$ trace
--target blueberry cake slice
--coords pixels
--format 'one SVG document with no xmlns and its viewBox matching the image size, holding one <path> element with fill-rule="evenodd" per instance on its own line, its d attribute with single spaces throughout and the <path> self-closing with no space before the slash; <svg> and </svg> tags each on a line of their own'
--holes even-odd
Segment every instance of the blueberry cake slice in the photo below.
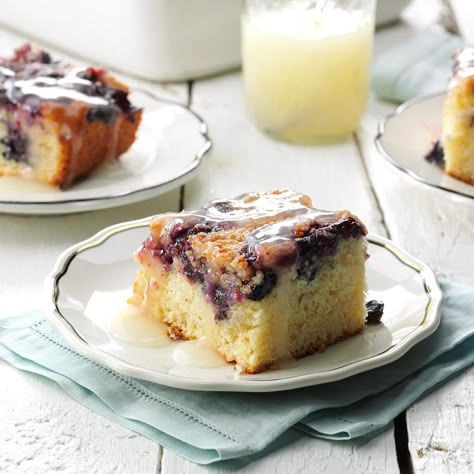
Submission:
<svg viewBox="0 0 474 474">
<path fill-rule="evenodd" d="M 164 214 L 152 218 L 149 235 L 134 255 L 141 266 L 134 283 L 134 294 L 129 302 L 143 305 L 148 313 L 166 324 L 172 337 L 190 339 L 206 336 L 209 343 L 228 361 L 235 361 L 242 372 L 256 373 L 276 365 L 278 361 L 289 357 L 298 358 L 324 349 L 332 344 L 362 331 L 367 313 L 364 301 L 365 290 L 366 228 L 356 217 L 348 212 L 324 212 L 312 208 L 310 197 L 288 190 L 277 190 L 267 193 L 248 193 L 233 199 L 211 201 L 198 211 Z"/>
<path fill-rule="evenodd" d="M 128 97 L 128 87 L 117 80 L 104 69 L 85 67 L 75 67 L 62 61 L 55 60 L 46 52 L 32 44 L 25 44 L 7 57 L 0 57 L 0 176 L 21 176 L 30 177 L 55 186 L 66 187 L 106 160 L 116 158 L 127 150 L 134 141 L 137 128 L 140 122 L 142 111 L 130 104 Z"/>
<path fill-rule="evenodd" d="M 454 58 L 453 75 L 450 82 L 444 107 L 443 120 L 443 129 L 441 142 L 444 159 L 444 169 L 446 173 L 469 184 L 474 184 L 474 48 L 464 48 Z"/>
</svg>

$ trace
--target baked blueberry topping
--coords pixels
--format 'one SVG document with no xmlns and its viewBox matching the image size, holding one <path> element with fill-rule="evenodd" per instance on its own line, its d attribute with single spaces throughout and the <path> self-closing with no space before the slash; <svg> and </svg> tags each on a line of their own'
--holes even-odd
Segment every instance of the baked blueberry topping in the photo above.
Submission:
<svg viewBox="0 0 474 474">
<path fill-rule="evenodd" d="M 309 281 L 314 279 L 321 265 L 321 259 L 324 257 L 335 255 L 339 240 L 338 235 L 330 228 L 313 228 L 307 236 L 297 239 L 297 245 L 299 257 L 296 270 L 299 277 Z"/>
<path fill-rule="evenodd" d="M 46 51 L 41 51 L 39 59 L 39 62 L 43 64 L 50 64 L 52 63 L 52 59 L 49 53 L 45 52 Z"/>
<path fill-rule="evenodd" d="M 210 295 L 212 302 L 216 308 L 215 319 L 218 320 L 222 320 L 227 319 L 228 311 L 234 299 L 229 291 L 219 286 L 215 286 L 211 291 Z"/>
<path fill-rule="evenodd" d="M 358 219 L 348 213 L 333 213 L 318 211 L 297 200 L 293 195 L 288 207 L 279 196 L 275 198 L 277 202 L 272 215 L 271 196 L 264 198 L 265 212 L 259 207 L 258 198 L 253 194 L 243 196 L 241 202 L 237 199 L 228 201 L 220 200 L 211 201 L 199 211 L 168 216 L 156 222 L 154 238 L 150 237 L 142 246 L 151 250 L 153 256 L 159 258 L 166 270 L 170 270 L 173 263 L 178 260 L 180 270 L 190 282 L 200 284 L 207 301 L 214 305 L 216 321 L 228 318 L 229 307 L 245 298 L 256 302 L 264 299 L 278 283 L 279 273 L 283 271 L 295 271 L 298 278 L 309 281 L 313 280 L 327 260 L 336 254 L 341 241 L 361 237 L 367 232 Z M 213 232 L 229 231 L 226 235 L 212 236 Z M 250 231 L 243 230 L 247 225 Z"/>
<path fill-rule="evenodd" d="M 249 246 L 247 246 L 243 248 L 242 253 L 244 257 L 250 266 L 255 266 L 256 260 L 257 262 L 258 257 L 255 252 L 253 248 L 252 250 Z"/>
<path fill-rule="evenodd" d="M 115 109 L 110 107 L 104 106 L 91 107 L 88 112 L 86 117 L 88 122 L 98 122 L 109 123 L 113 121 L 117 116 L 119 112 Z"/>
<path fill-rule="evenodd" d="M 7 110 L 13 106 L 7 95 L 7 91 L 1 85 L 0 87 L 0 108 L 7 109 Z M 1 79 L 1 75 L 0 77 Z"/>
<path fill-rule="evenodd" d="M 266 295 L 270 293 L 277 283 L 277 275 L 274 270 L 268 269 L 263 272 L 263 281 L 261 284 L 257 285 L 251 287 L 251 292 L 247 296 L 250 300 L 257 301 L 263 299 Z"/>
<path fill-rule="evenodd" d="M 366 324 L 379 324 L 382 318 L 384 309 L 384 302 L 377 300 L 372 300 L 366 303 L 367 313 Z"/>
<path fill-rule="evenodd" d="M 205 267 L 201 261 L 195 258 L 191 250 L 188 242 L 183 240 L 179 240 L 183 244 L 176 246 L 181 249 L 178 251 L 178 255 L 182 263 L 182 267 L 184 275 L 192 282 L 204 283 L 205 279 Z"/>
<path fill-rule="evenodd" d="M 319 271 L 324 261 L 324 257 L 330 257 L 335 255 L 341 240 L 360 237 L 363 233 L 361 225 L 358 221 L 352 218 L 348 218 L 339 222 L 334 223 L 328 226 L 322 227 L 316 222 L 307 235 L 300 238 L 296 238 L 296 243 L 298 254 L 296 269 L 298 276 L 303 279 L 310 281 L 314 279 Z"/>
<path fill-rule="evenodd" d="M 444 151 L 442 146 L 439 140 L 437 140 L 433 145 L 432 149 L 431 149 L 425 157 L 425 159 L 429 162 L 434 164 L 444 169 L 445 165 L 444 155 Z"/>
<path fill-rule="evenodd" d="M 102 70 L 95 68 L 90 67 L 78 73 L 78 77 L 91 82 L 94 83 L 100 81 L 100 78 L 103 73 Z"/>
<path fill-rule="evenodd" d="M 27 163 L 27 144 L 25 138 L 21 132 L 20 128 L 14 125 L 9 124 L 7 128 L 7 136 L 1 138 L 0 142 L 5 148 L 2 154 L 5 159 L 23 163 Z"/>
<path fill-rule="evenodd" d="M 134 120 L 133 112 L 136 111 L 136 108 L 132 107 L 130 102 L 128 98 L 128 92 L 120 89 L 115 89 L 113 90 L 109 90 L 109 93 L 105 95 L 108 98 L 116 105 L 117 105 L 122 112 L 128 116 L 130 120 Z"/>
<path fill-rule="evenodd" d="M 222 202 L 216 201 L 218 202 L 214 202 L 212 207 L 214 207 L 218 212 L 223 213 L 228 213 L 234 211 L 235 209 L 234 205 L 231 202 L 227 201 L 220 201 Z"/>
<path fill-rule="evenodd" d="M 41 105 L 39 97 L 31 95 L 32 96 L 26 96 L 23 100 L 23 109 L 28 112 L 28 116 L 31 122 L 32 122 L 35 117 L 41 114 Z"/>
<path fill-rule="evenodd" d="M 0 89 L 0 107 L 5 107 L 11 104 L 19 104 L 24 107 L 25 97 L 36 97 L 38 104 L 42 101 L 55 101 L 63 103 L 68 103 L 73 100 L 78 100 L 91 104 L 91 109 L 87 115 L 87 121 L 92 122 L 98 121 L 108 123 L 116 119 L 119 113 L 123 113 L 133 122 L 138 109 L 130 104 L 127 90 L 120 89 L 108 84 L 105 70 L 98 68 L 73 68 L 68 64 L 58 61 L 54 61 L 48 53 L 27 44 L 15 50 L 13 57 L 9 58 L 0 58 L 0 73 L 3 85 Z M 39 106 L 32 113 L 32 119 L 41 107 Z"/>
</svg>

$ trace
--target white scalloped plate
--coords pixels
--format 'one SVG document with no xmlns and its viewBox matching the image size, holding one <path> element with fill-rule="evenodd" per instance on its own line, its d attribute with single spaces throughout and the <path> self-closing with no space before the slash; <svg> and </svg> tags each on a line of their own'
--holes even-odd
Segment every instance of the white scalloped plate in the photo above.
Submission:
<svg viewBox="0 0 474 474">
<path fill-rule="evenodd" d="M 395 111 L 380 122 L 377 136 L 375 140 L 378 150 L 389 163 L 412 178 L 428 186 L 439 189 L 464 198 L 474 199 L 474 186 L 461 181 L 445 174 L 441 168 L 435 164 L 428 162 L 425 157 L 435 143 L 440 137 L 442 129 L 442 121 L 443 107 L 446 95 L 442 93 L 413 99 L 399 106 Z"/>
<path fill-rule="evenodd" d="M 443 297 L 435 276 L 429 267 L 413 258 L 385 238 L 369 235 L 369 257 L 367 264 L 369 298 L 385 301 L 383 324 L 367 326 L 363 333 L 329 347 L 326 351 L 286 364 L 280 369 L 252 375 L 235 373 L 232 364 L 213 369 L 195 368 L 181 365 L 173 360 L 172 354 L 175 346 L 184 342 L 174 342 L 163 348 L 142 348 L 121 343 L 110 334 L 108 322 L 112 316 L 110 304 L 101 306 L 97 301 L 116 301 L 119 306 L 131 293 L 131 285 L 138 267 L 131 255 L 148 234 L 149 218 L 111 226 L 91 238 L 68 249 L 59 258 L 47 282 L 48 297 L 47 314 L 76 351 L 123 374 L 183 389 L 214 391 L 266 392 L 291 389 L 339 380 L 391 362 L 399 358 L 417 343 L 434 332 L 440 321 L 440 308 Z"/>
<path fill-rule="evenodd" d="M 19 214 L 66 214 L 113 207 L 148 199 L 168 191 L 190 180 L 194 175 L 211 145 L 205 122 L 187 106 L 162 98 L 143 90 L 135 90 L 131 96 L 131 102 L 144 108 L 143 120 L 139 128 L 135 142 L 130 149 L 117 160 L 105 163 L 92 172 L 87 178 L 63 191 L 55 187 L 25 179 L 9 177 L 0 177 L 0 212 Z"/>
</svg>

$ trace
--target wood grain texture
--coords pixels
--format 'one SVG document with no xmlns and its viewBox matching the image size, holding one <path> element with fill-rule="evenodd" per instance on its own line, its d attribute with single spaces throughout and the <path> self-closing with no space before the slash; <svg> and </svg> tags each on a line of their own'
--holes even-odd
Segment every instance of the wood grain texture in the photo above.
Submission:
<svg viewBox="0 0 474 474">
<path fill-rule="evenodd" d="M 393 446 L 393 441 L 391 433 L 385 433 L 363 444 L 357 441 L 349 442 L 332 442 L 306 437 L 236 471 L 220 469 L 215 467 L 198 466 L 175 455 L 166 450 L 164 451 L 162 473 L 199 474 L 209 473 L 218 474 L 226 474 L 232 472 L 238 472 L 244 474 L 298 474 L 321 473 L 361 473 L 394 474 L 399 472 Z"/>
<path fill-rule="evenodd" d="M 410 409 L 407 414 L 407 420 L 410 438 L 409 445 L 415 471 L 436 474 L 471 474 L 474 470 L 474 412 L 472 402 L 474 398 L 474 367 L 462 374 Z"/>
<path fill-rule="evenodd" d="M 386 224 L 393 239 L 412 254 L 430 264 L 440 275 L 474 285 L 474 275 L 471 255 L 474 238 L 474 208 L 468 202 L 451 199 L 445 194 L 415 183 L 386 163 L 375 151 L 373 140 L 378 120 L 393 109 L 393 105 L 372 100 L 358 136 L 370 177 L 368 182 L 355 142 L 313 147 L 300 147 L 273 141 L 255 129 L 248 118 L 244 106 L 240 75 L 236 73 L 195 83 L 193 105 L 209 124 L 214 147 L 199 175 L 185 187 L 185 208 L 196 208 L 208 199 L 233 196 L 251 190 L 291 187 L 309 194 L 317 207 L 328 209 L 349 209 L 363 219 L 371 232 L 384 234 Z M 40 377 L 19 372 L 0 361 L 0 472 L 38 474 L 60 471 L 68 473 L 178 473 L 229 472 L 216 468 L 195 465 L 166 450 L 163 455 L 160 447 L 90 411 L 68 397 L 53 383 Z M 177 190 L 151 200 L 123 207 L 74 215 L 45 217 L 0 215 L 0 316 L 41 304 L 43 296 L 42 283 L 61 251 L 108 225 L 178 208 L 180 196 Z M 430 473 L 469 473 L 473 471 L 473 420 L 474 372 L 472 368 L 415 405 L 407 413 L 409 447 L 415 471 Z M 248 466 L 240 472 L 253 473 L 367 472 L 398 473 L 392 429 L 365 444 L 359 442 L 333 443 L 308 437 Z M 162 95 L 187 102 L 186 85 L 161 86 L 127 78 L 129 83 L 146 87 Z M 410 32 L 403 27 L 380 32 L 375 43 L 376 54 L 405 37 Z M 24 42 L 24 37 L 0 29 L 0 52 Z M 374 199 L 370 182 L 374 186 L 383 214 Z"/>
<path fill-rule="evenodd" d="M 161 448 L 154 443 L 86 409 L 70 398 L 53 383 L 33 375 L 23 375 L 2 362 L 0 366 L 0 472 L 7 472 L 39 474 L 60 471 L 67 473 L 154 473 L 161 454 Z M 58 255 L 69 246 L 92 235 L 104 227 L 117 223 L 171 210 L 179 210 L 179 189 L 162 196 L 137 204 L 112 209 L 79 214 L 45 217 L 0 215 L 0 227 L 2 231 L 0 254 L 0 317 L 43 305 L 44 300 L 43 281 L 52 268 Z"/>
<path fill-rule="evenodd" d="M 160 454 L 159 446 L 137 434 L 98 415 L 66 396 L 62 390 L 52 382 L 36 375 L 22 373 L 0 361 L 0 377 L 2 381 L 0 392 L 0 473 L 45 474 L 60 472 L 67 474 L 112 474 L 137 472 L 147 474 L 154 474 Z"/>
<path fill-rule="evenodd" d="M 0 472 L 41 474 L 59 471 L 66 473 L 155 473 L 161 456 L 161 448 L 154 443 L 90 411 L 70 398 L 52 382 L 34 375 L 21 373 L 0 361 Z M 176 190 L 143 202 L 111 209 L 67 215 L 47 216 L 27 216 L 0 214 L 0 317 L 18 313 L 25 309 L 41 306 L 45 297 L 43 293 L 43 281 L 52 268 L 59 254 L 69 246 L 92 235 L 106 226 L 162 212 L 179 209 L 180 189 Z M 133 86 L 140 85 L 160 95 L 183 102 L 187 101 L 187 86 L 170 84 L 165 87 L 117 75 Z M 27 38 L 0 28 L 0 52 L 7 51 L 23 43 Z M 76 64 L 84 63 L 80 59 L 67 57 Z"/>
<path fill-rule="evenodd" d="M 474 204 L 454 199 L 445 193 L 414 182 L 387 163 L 376 151 L 372 143 L 374 128 L 366 124 L 365 138 L 360 139 L 364 146 L 371 178 L 384 213 L 386 224 L 392 239 L 414 256 L 429 264 L 439 277 L 474 285 L 472 250 L 474 239 Z M 473 370 L 460 374 L 456 379 L 415 405 L 406 413 L 411 456 L 415 471 L 434 473 L 455 472 L 471 472 L 474 453 L 472 438 L 474 420 L 472 400 L 474 389 Z M 438 443 L 443 449 L 437 449 Z"/>
<path fill-rule="evenodd" d="M 68 473 L 155 473 L 161 452 L 158 445 L 86 409 L 70 398 L 56 385 L 37 376 L 20 374 L 2 362 L 0 366 L 0 472 L 11 472 L 39 474 L 60 471 Z M 41 217 L 10 216 L 0 215 L 0 226 L 3 230 L 1 239 L 0 274 L 0 293 L 1 315 L 14 314 L 28 308 L 41 306 L 45 297 L 43 293 L 43 280 L 51 270 L 58 255 L 69 246 L 92 235 L 104 227 L 116 223 L 170 210 L 178 210 L 179 193 L 175 191 L 161 197 L 141 203 L 105 211 L 99 211 L 67 216 Z"/>
<path fill-rule="evenodd" d="M 474 262 L 472 255 L 474 236 L 474 200 L 461 198 L 419 183 L 387 163 L 375 148 L 374 143 L 378 121 L 394 110 L 395 105 L 372 100 L 360 131 L 359 136 L 370 177 L 377 194 L 391 238 L 414 256 L 429 264 L 438 276 L 474 286 Z M 415 472 L 438 473 L 464 473 L 473 472 L 474 455 L 473 438 L 474 416 L 473 412 L 474 372 L 470 369 L 407 410 L 407 422 L 410 454 Z M 379 52 L 405 37 L 407 28 L 403 27 L 379 33 L 376 44 Z"/>
</svg>

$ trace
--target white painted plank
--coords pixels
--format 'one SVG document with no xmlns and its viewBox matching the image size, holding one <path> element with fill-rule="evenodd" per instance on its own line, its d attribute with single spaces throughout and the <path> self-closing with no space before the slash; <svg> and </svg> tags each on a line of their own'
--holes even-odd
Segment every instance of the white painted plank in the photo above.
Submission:
<svg viewBox="0 0 474 474">
<path fill-rule="evenodd" d="M 72 473 L 128 473 L 133 472 L 154 473 L 160 456 L 160 446 L 117 425 L 79 405 L 54 384 L 32 375 L 21 375 L 3 362 L 0 366 L 0 446 L 0 472 L 49 473 L 56 469 Z M 80 214 L 49 217 L 32 217 L 0 215 L 0 226 L 2 230 L 0 254 L 0 303 L 3 315 L 14 314 L 30 307 L 42 305 L 45 296 L 43 292 L 43 280 L 50 271 L 59 253 L 69 246 L 92 235 L 104 227 L 120 222 L 171 210 L 178 210 L 179 198 L 178 190 L 148 201 L 114 209 Z M 21 468 L 15 465 L 21 461 Z"/>
<path fill-rule="evenodd" d="M 474 368 L 471 368 L 462 376 L 455 379 L 410 409 L 407 414 L 407 421 L 409 433 L 409 443 L 411 455 L 416 472 L 424 472 L 432 474 L 471 474 L 474 470 L 474 413 L 473 409 L 474 391 Z"/>
<path fill-rule="evenodd" d="M 152 473 L 156 472 L 162 448 L 145 438 L 115 424 L 79 405 L 54 384 L 37 376 L 19 373 L 3 362 L 0 365 L 0 447 L 0 472 L 47 473 L 58 470 L 68 473 L 126 473 L 135 472 Z M 104 227 L 117 223 L 179 208 L 180 190 L 176 190 L 143 202 L 106 210 L 69 215 L 35 217 L 0 214 L 0 227 L 2 231 L 0 239 L 0 316 L 17 313 L 33 306 L 41 306 L 45 296 L 43 292 L 43 280 L 51 270 L 58 255 L 69 246 L 92 235 Z M 163 85 L 136 80 L 116 74 L 133 86 L 139 85 L 160 95 L 182 102 L 187 102 L 187 84 Z M 8 51 L 28 40 L 20 35 L 0 29 L 0 52 Z M 83 61 L 67 56 L 73 62 L 80 65 Z"/>
<path fill-rule="evenodd" d="M 341 144 L 310 147 L 303 147 L 276 142 L 256 130 L 248 118 L 243 103 L 240 74 L 236 73 L 200 82 L 194 85 L 192 105 L 208 122 L 214 146 L 203 171 L 195 180 L 186 186 L 185 207 L 189 209 L 198 207 L 207 200 L 218 197 L 232 197 L 244 192 L 282 187 L 289 187 L 309 194 L 317 207 L 328 209 L 349 209 L 360 216 L 372 232 L 384 233 L 380 214 L 374 201 L 354 141 Z M 310 438 L 273 453 L 264 459 L 249 466 L 244 472 L 302 472 L 312 472 L 316 465 L 319 472 L 338 473 L 348 469 L 348 472 L 398 472 L 393 435 L 393 430 L 389 430 L 370 443 L 362 447 L 357 446 L 357 442 L 340 444 Z M 211 468 L 197 466 L 164 449 L 162 468 L 163 474 L 206 472 Z"/>
<path fill-rule="evenodd" d="M 21 375 L 3 362 L 0 366 L 0 414 L 0 472 L 5 465 L 6 472 L 45 473 L 64 467 L 65 472 L 77 473 L 135 472 L 154 473 L 159 459 L 160 446 L 115 424 L 79 405 L 54 384 L 32 375 Z M 0 251 L 0 295 L 1 315 L 15 314 L 24 309 L 41 306 L 44 300 L 43 285 L 44 278 L 50 272 L 59 253 L 71 245 L 92 235 L 104 227 L 120 222 L 171 210 L 178 210 L 179 200 L 179 189 L 172 192 L 144 202 L 112 209 L 72 215 L 35 217 L 0 215 L 0 227 L 2 231 Z M 15 471 L 14 466 L 23 459 L 20 469 Z M 8 437 L 2 442 L 2 434 Z"/>
<path fill-rule="evenodd" d="M 388 229 L 393 240 L 417 257 L 430 265 L 440 277 L 446 277 L 452 280 L 474 285 L 472 250 L 474 239 L 474 202 L 454 197 L 447 193 L 435 190 L 418 183 L 389 165 L 376 151 L 373 140 L 376 133 L 378 121 L 393 110 L 394 105 L 372 100 L 361 130 L 360 139 L 372 182 L 378 195 Z M 407 420 L 410 452 L 415 471 L 431 473 L 461 473 L 473 471 L 474 450 L 472 441 L 474 418 L 472 407 L 472 397 L 474 393 L 474 372 L 472 368 L 415 405 L 407 413 Z M 380 51 L 404 37 L 402 29 L 395 29 L 380 33 L 378 45 Z"/>
<path fill-rule="evenodd" d="M 0 377 L 2 381 L 0 392 L 0 472 L 5 473 L 38 474 L 46 474 L 59 471 L 66 474 L 125 474 L 132 473 L 155 474 L 160 452 L 159 446 L 143 437 L 100 416 L 65 396 L 62 390 L 52 382 L 36 375 L 20 373 L 0 360 Z"/>
<path fill-rule="evenodd" d="M 390 432 L 381 435 L 364 444 L 358 443 L 357 441 L 340 443 L 319 440 L 311 437 L 306 437 L 238 470 L 241 474 L 294 474 L 323 473 L 331 474 L 350 473 L 361 473 L 394 474 L 399 472 L 396 460 L 392 455 L 386 457 L 386 453 L 393 453 L 393 436 Z M 162 464 L 162 474 L 172 473 L 189 474 L 202 474 L 206 473 L 223 474 L 236 471 L 225 470 L 206 466 L 198 466 L 175 455 L 164 449 Z"/>
<path fill-rule="evenodd" d="M 385 220 L 392 239 L 416 257 L 430 265 L 439 276 L 474 285 L 474 276 L 472 260 L 472 247 L 474 240 L 474 206 L 452 199 L 444 193 L 435 191 L 416 183 L 386 163 L 377 153 L 372 144 L 374 125 L 370 126 L 366 121 L 363 142 L 370 173 L 385 216 Z M 474 379 L 472 370 L 459 376 L 446 387 L 438 390 L 406 412 L 412 462 L 416 471 L 433 473 L 458 472 L 472 472 L 474 453 L 472 438 L 474 419 L 472 408 L 472 395 L 474 391 Z M 373 104 L 372 110 L 386 111 L 392 107 Z"/>
</svg>

